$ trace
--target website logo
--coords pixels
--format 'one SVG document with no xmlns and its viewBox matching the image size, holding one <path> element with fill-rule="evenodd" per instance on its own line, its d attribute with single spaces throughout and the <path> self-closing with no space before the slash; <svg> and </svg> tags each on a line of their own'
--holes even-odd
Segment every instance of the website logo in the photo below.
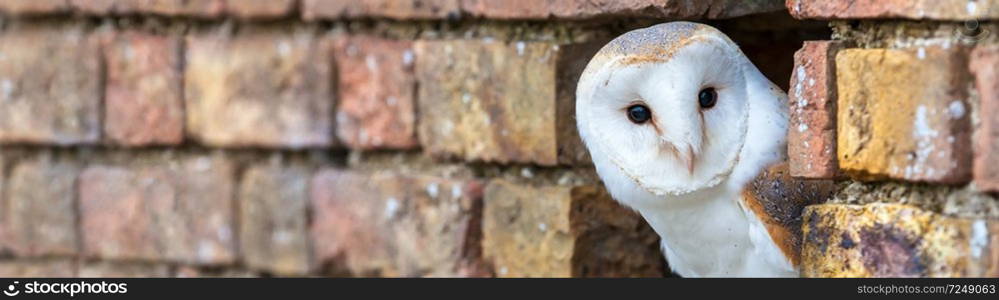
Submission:
<svg viewBox="0 0 999 300">
<path fill-rule="evenodd" d="M 955 30 L 960 40 L 967 43 L 974 43 L 979 41 L 989 36 L 990 36 L 991 32 L 982 26 L 979 22 L 974 20 L 964 22 L 962 27 Z"/>
<path fill-rule="evenodd" d="M 20 292 L 20 290 L 15 286 L 19 284 L 19 283 L 20 282 L 16 281 L 12 284 L 8 285 L 7 289 L 6 289 L 2 292 L 7 296 L 14 297 L 12 296 L 17 296 Z"/>
</svg>

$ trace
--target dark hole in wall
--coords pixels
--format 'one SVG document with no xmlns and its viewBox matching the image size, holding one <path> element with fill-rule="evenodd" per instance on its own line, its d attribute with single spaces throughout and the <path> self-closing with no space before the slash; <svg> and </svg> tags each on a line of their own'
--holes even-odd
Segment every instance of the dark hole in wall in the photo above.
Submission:
<svg viewBox="0 0 999 300">
<path fill-rule="evenodd" d="M 831 31 L 826 22 L 816 21 L 802 21 L 794 19 L 785 11 L 753 15 L 732 19 L 707 22 L 729 36 L 733 41 L 737 43 L 750 60 L 773 82 L 779 86 L 783 91 L 788 91 L 790 78 L 794 67 L 793 55 L 802 45 L 803 41 L 814 40 L 830 40 Z"/>
</svg>

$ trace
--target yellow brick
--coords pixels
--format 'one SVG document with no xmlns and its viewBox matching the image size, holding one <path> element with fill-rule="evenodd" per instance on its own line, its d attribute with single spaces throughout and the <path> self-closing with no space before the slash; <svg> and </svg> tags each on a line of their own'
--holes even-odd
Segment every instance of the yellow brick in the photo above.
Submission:
<svg viewBox="0 0 999 300">
<path fill-rule="evenodd" d="M 963 84 L 967 80 L 966 63 L 961 49 L 921 48 L 912 50 L 852 49 L 842 51 L 837 55 L 838 109 L 837 115 L 838 146 L 838 158 L 842 169 L 856 178 L 863 179 L 889 178 L 940 183 L 964 183 L 970 178 L 970 145 L 969 110 Z"/>
<path fill-rule="evenodd" d="M 665 264 L 660 253 L 658 237 L 639 215 L 619 205 L 602 188 L 595 186 L 552 186 L 536 187 L 520 185 L 504 180 L 494 180 L 486 187 L 482 226 L 484 258 L 494 266 L 495 274 L 500 277 L 604 277 L 641 276 L 659 277 L 663 275 Z"/>
<path fill-rule="evenodd" d="M 990 277 L 999 276 L 999 251 L 993 243 L 999 238 L 999 223 L 993 220 L 947 217 L 911 206 L 899 204 L 877 204 L 863 205 L 825 204 L 807 207 L 803 214 L 804 222 L 803 230 L 804 240 L 802 251 L 802 275 L 806 277 Z"/>
</svg>

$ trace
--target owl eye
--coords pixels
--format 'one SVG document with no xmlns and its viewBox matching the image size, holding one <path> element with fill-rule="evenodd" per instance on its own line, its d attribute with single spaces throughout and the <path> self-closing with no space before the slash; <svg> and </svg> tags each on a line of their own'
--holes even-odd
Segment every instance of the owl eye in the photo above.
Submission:
<svg viewBox="0 0 999 300">
<path fill-rule="evenodd" d="M 717 91 L 713 88 L 705 88 L 700 91 L 698 97 L 699 104 L 701 108 L 707 109 L 711 108 L 716 104 L 717 98 Z"/>
<path fill-rule="evenodd" d="M 644 105 L 636 104 L 637 105 L 632 105 L 627 108 L 627 115 L 630 121 L 636 124 L 642 124 L 646 122 L 651 119 L 651 111 L 648 107 Z"/>
</svg>

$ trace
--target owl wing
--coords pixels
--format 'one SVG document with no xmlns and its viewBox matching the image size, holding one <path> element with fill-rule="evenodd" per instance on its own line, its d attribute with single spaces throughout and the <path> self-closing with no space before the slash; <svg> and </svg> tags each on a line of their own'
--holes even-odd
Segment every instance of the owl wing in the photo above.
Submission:
<svg viewBox="0 0 999 300">
<path fill-rule="evenodd" d="M 790 176 L 786 161 L 769 166 L 743 189 L 742 205 L 747 211 L 752 212 L 765 227 L 771 238 L 789 261 L 795 266 L 799 265 L 802 240 L 802 218 L 801 213 L 805 206 L 823 202 L 830 198 L 835 191 L 835 183 L 830 180 L 818 180 L 798 179 Z"/>
</svg>

